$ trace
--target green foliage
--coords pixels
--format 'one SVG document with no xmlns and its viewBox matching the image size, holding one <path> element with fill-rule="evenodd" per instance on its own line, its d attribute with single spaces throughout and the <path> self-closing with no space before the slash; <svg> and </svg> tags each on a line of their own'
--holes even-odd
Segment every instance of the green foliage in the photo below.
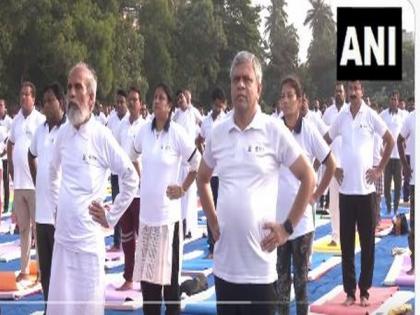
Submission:
<svg viewBox="0 0 420 315">
<path fill-rule="evenodd" d="M 272 0 L 272 5 L 268 8 L 270 13 L 266 21 L 265 27 L 265 31 L 269 36 L 269 41 L 268 45 L 269 49 L 268 56 L 268 64 L 264 72 L 264 85 L 263 98 L 267 103 L 272 105 L 278 97 L 280 92 L 279 89 L 280 81 L 286 76 L 297 72 L 298 60 L 298 51 L 299 49 L 297 32 L 293 25 L 287 25 L 287 15 L 284 8 L 286 4 L 284 0 Z"/>
</svg>

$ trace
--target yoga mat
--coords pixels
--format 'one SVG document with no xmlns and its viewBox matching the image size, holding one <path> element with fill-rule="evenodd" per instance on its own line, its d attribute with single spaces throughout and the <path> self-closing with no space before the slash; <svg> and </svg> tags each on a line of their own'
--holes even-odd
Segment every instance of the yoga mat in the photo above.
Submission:
<svg viewBox="0 0 420 315">
<path fill-rule="evenodd" d="M 113 274 L 106 274 L 105 302 L 105 309 L 124 310 L 134 310 L 138 309 L 142 307 L 142 295 L 140 289 L 140 282 L 135 282 L 132 290 L 120 291 L 115 290 L 124 283 L 123 273 L 115 273 Z"/>
<path fill-rule="evenodd" d="M 369 301 L 370 305 L 366 307 L 360 306 L 359 293 L 357 289 L 356 294 L 357 299 L 355 304 L 351 306 L 345 306 L 341 303 L 346 299 L 346 295 L 343 290 L 342 286 L 337 286 L 329 293 L 322 297 L 317 301 L 310 305 L 310 310 L 311 314 L 315 314 L 334 315 L 338 314 L 347 315 L 354 315 L 377 314 L 376 310 L 386 301 L 392 297 L 398 290 L 398 287 L 388 287 L 382 288 L 376 287 L 372 287 L 369 291 L 370 296 Z"/>
<path fill-rule="evenodd" d="M 124 265 L 125 260 L 123 251 L 107 251 L 105 257 L 105 268 L 108 269 L 109 269 Z"/>
<path fill-rule="evenodd" d="M 199 259 L 187 260 L 183 260 L 182 265 L 182 269 L 185 270 L 203 270 L 213 268 L 213 260 L 201 258 L 197 258 Z"/>
<path fill-rule="evenodd" d="M 3 243 L 0 244 L 0 262 L 8 262 L 12 260 L 18 259 L 21 257 L 20 246 L 20 241 L 19 239 L 14 241 Z M 35 249 L 31 249 L 31 253 L 30 251 L 31 256 L 34 256 L 36 253 Z"/>
<path fill-rule="evenodd" d="M 409 286 L 414 287 L 415 281 L 415 274 L 411 275 L 406 274 L 411 268 L 411 260 L 409 255 L 408 254 L 404 254 L 402 259 L 402 263 L 399 275 L 397 277 L 395 280 L 395 284 L 399 286 Z"/>
<path fill-rule="evenodd" d="M 308 279 L 309 281 L 313 281 L 318 279 L 327 272 L 334 267 L 341 263 L 341 257 L 339 256 L 335 256 L 331 254 L 318 253 L 314 252 L 312 256 L 311 270 L 308 273 Z"/>
</svg>

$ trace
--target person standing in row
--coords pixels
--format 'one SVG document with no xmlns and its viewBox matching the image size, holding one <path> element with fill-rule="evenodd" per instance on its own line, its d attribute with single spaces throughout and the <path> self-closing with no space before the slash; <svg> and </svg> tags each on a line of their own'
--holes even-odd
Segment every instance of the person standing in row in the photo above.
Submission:
<svg viewBox="0 0 420 315">
<path fill-rule="evenodd" d="M 116 95 L 116 102 L 114 111 L 110 115 L 107 126 L 111 131 L 114 137 L 117 139 L 121 124 L 124 119 L 128 118 L 127 103 L 127 95 L 125 91 L 121 89 L 118 89 Z M 113 244 L 110 251 L 119 251 L 121 244 L 121 228 L 119 223 L 114 227 Z M 117 175 L 111 173 L 111 196 L 113 202 L 119 192 L 118 179 Z"/>
<path fill-rule="evenodd" d="M 262 89 L 262 75 L 261 64 L 255 55 L 243 50 L 234 57 L 230 73 L 232 102 L 235 112 L 214 127 L 210 136 L 206 141 L 206 147 L 198 174 L 197 181 L 200 198 L 215 241 L 214 256 L 214 272 L 218 314 L 275 314 L 277 294 L 276 248 L 285 243 L 304 212 L 314 188 L 315 180 L 309 162 L 304 158 L 298 145 L 288 130 L 276 119 L 262 113 L 258 102 Z M 284 222 L 276 222 L 276 198 L 278 190 L 278 171 L 282 164 L 290 168 L 291 172 L 302 182 L 288 217 Z M 216 213 L 210 186 L 210 181 L 215 167 L 219 176 L 218 207 Z"/>
<path fill-rule="evenodd" d="M 54 207 L 57 211 L 55 238 L 52 261 L 49 293 L 47 315 L 70 315 L 79 314 L 100 315 L 104 314 L 105 294 L 105 247 L 103 227 L 113 227 L 131 203 L 138 188 L 139 179 L 133 164 L 114 138 L 110 130 L 96 120 L 92 113 L 96 98 L 97 80 L 94 70 L 84 63 L 78 63 L 69 71 L 67 87 L 67 116 L 69 123 L 59 129 L 50 165 L 50 187 L 49 196 Z M 102 204 L 109 169 L 119 176 L 120 191 L 111 207 L 106 210 Z M 61 169 L 61 181 L 56 182 Z"/>
<path fill-rule="evenodd" d="M 174 105 L 170 90 L 165 84 L 159 84 L 154 91 L 153 107 L 154 111 L 154 119 L 143 126 L 135 137 L 133 150 L 142 156 L 141 161 L 141 177 L 140 194 L 141 204 L 139 234 L 136 251 L 134 274 L 134 279 L 141 282 L 141 288 L 144 302 L 143 307 L 144 315 L 156 315 L 160 314 L 162 295 L 166 303 L 166 314 L 171 315 L 180 314 L 180 296 L 179 277 L 180 271 L 182 244 L 180 221 L 181 221 L 181 198 L 188 190 L 195 179 L 199 161 L 199 154 L 191 137 L 187 136 L 184 128 L 171 120 L 171 115 Z M 179 176 L 182 165 L 187 165 L 189 171 L 182 181 Z"/>
<path fill-rule="evenodd" d="M 355 243 L 356 225 L 359 235 L 361 250 L 361 272 L 358 284 L 360 291 L 360 304 L 364 307 L 369 305 L 369 292 L 372 282 L 374 263 L 375 237 L 375 188 L 374 183 L 382 172 L 390 156 L 394 143 L 392 136 L 385 124 L 378 114 L 363 101 L 364 90 L 361 81 L 349 81 L 347 85 L 347 91 L 350 101 L 350 105 L 343 108 L 324 137 L 329 145 L 338 136 L 342 136 L 341 164 L 343 172 L 337 179 L 340 186 L 339 204 L 340 210 L 340 240 L 342 256 L 342 271 L 344 291 L 347 297 L 343 304 L 349 306 L 356 302 L 356 281 L 354 261 L 355 255 Z M 374 169 L 373 164 L 374 137 L 375 132 L 382 137 L 384 144 L 384 152 L 379 165 Z"/>
<path fill-rule="evenodd" d="M 279 303 L 279 314 L 289 315 L 291 282 L 291 261 L 293 261 L 293 278 L 297 315 L 305 315 L 308 311 L 308 299 L 306 289 L 308 270 L 309 256 L 311 252 L 314 231 L 315 227 L 311 205 L 308 205 L 298 224 L 294 228 L 286 243 L 277 248 L 277 262 Z M 315 203 L 328 186 L 335 170 L 335 160 L 328 145 L 316 128 L 301 112 L 303 93 L 300 82 L 296 77 L 291 76 L 286 78 L 280 83 L 281 95 L 281 109 L 284 115 L 283 119 L 284 123 L 289 130 L 307 158 L 313 164 L 315 159 L 325 166 L 320 183 L 312 195 L 311 204 Z M 277 222 L 283 222 L 287 219 L 299 189 L 300 182 L 286 166 L 282 165 L 279 172 L 279 186 L 277 198 Z"/>
<path fill-rule="evenodd" d="M 43 93 L 43 111 L 46 117 L 46 122 L 40 125 L 35 132 L 32 142 L 28 151 L 28 162 L 33 182 L 35 186 L 36 202 L 35 219 L 36 225 L 38 257 L 41 276 L 41 282 L 44 298 L 44 302 L 48 300 L 49 285 L 54 241 L 56 209 L 48 197 L 50 182 L 49 169 L 54 145 L 56 141 L 57 133 L 66 121 L 65 113 L 65 101 L 63 89 L 58 83 L 54 83 L 45 87 Z M 55 180 L 59 182 L 60 176 Z"/>
<path fill-rule="evenodd" d="M 212 98 L 213 104 L 211 113 L 207 116 L 204 119 L 201 126 L 200 133 L 196 140 L 197 147 L 200 151 L 200 153 L 204 153 L 205 142 L 210 136 L 213 128 L 215 124 L 219 123 L 225 116 L 224 110 L 226 106 L 226 99 L 224 91 L 220 88 L 215 88 L 212 93 Z M 217 171 L 214 171 L 211 180 L 211 186 L 215 208 L 217 208 L 218 188 L 219 184 L 219 180 L 217 175 Z M 207 258 L 211 259 L 213 258 L 214 244 L 214 240 L 208 223 L 207 222 L 208 242 L 209 248 L 209 252 Z"/>
<path fill-rule="evenodd" d="M 140 196 L 140 188 L 139 188 L 133 200 L 128 208 L 124 213 L 119 222 L 121 229 L 121 241 L 124 254 L 124 272 L 123 276 L 125 281 L 118 290 L 129 290 L 133 288 L 133 274 L 135 259 L 135 249 L 139 226 Z M 140 176 L 140 168 L 141 158 L 132 153 L 132 148 L 134 144 L 134 140 L 140 129 L 146 122 L 141 115 L 141 109 L 142 103 L 140 90 L 135 87 L 130 87 L 128 94 L 128 106 L 129 116 L 122 121 L 120 127 L 117 139 L 120 145 L 129 156 L 139 176 Z"/>
<path fill-rule="evenodd" d="M 28 150 L 36 130 L 45 120 L 45 116 L 36 110 L 35 105 L 36 90 L 35 85 L 31 82 L 27 81 L 22 84 L 20 92 L 20 99 L 21 109 L 13 121 L 7 146 L 7 151 L 10 176 L 13 181 L 14 187 L 14 212 L 16 215 L 20 235 L 21 261 L 21 271 L 15 280 L 29 279 L 29 267 L 30 253 L 32 242 L 32 234 L 36 240 L 35 221 L 35 188 L 32 179 L 28 163 Z"/>
</svg>

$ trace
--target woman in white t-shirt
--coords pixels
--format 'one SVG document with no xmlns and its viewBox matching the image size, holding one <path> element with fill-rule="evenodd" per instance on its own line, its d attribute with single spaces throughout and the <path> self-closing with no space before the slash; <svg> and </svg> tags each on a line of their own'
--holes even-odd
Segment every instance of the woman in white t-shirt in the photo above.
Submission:
<svg viewBox="0 0 420 315">
<path fill-rule="evenodd" d="M 311 251 L 314 229 L 314 223 L 311 205 L 308 205 L 298 224 L 294 228 L 287 242 L 277 248 L 277 261 L 278 283 L 280 303 L 280 314 L 288 314 L 290 303 L 291 273 L 291 263 L 293 260 L 293 277 L 297 314 L 308 314 L 308 300 L 306 290 L 309 256 Z M 283 120 L 297 142 L 301 147 L 305 156 L 313 163 L 315 159 L 325 165 L 325 170 L 319 183 L 311 198 L 312 204 L 322 195 L 323 191 L 327 188 L 335 170 L 335 162 L 329 147 L 313 123 L 302 114 L 302 89 L 297 77 L 286 77 L 281 84 L 281 108 L 284 115 Z M 284 222 L 288 216 L 299 189 L 300 182 L 287 167 L 281 166 L 279 173 L 279 185 L 277 203 L 277 222 Z"/>
<path fill-rule="evenodd" d="M 134 140 L 134 151 L 138 154 L 142 154 L 140 194 L 141 204 L 139 235 L 136 251 L 136 259 L 134 271 L 134 280 L 141 281 L 143 300 L 143 310 L 145 314 L 160 314 L 162 294 L 166 303 L 166 314 L 180 314 L 180 298 L 179 279 L 181 242 L 180 241 L 181 199 L 195 179 L 199 161 L 199 155 L 194 143 L 181 126 L 171 120 L 171 114 L 173 107 L 170 89 L 164 84 L 160 84 L 155 88 L 153 106 L 155 116 L 153 120 L 145 124 L 139 131 Z M 183 182 L 178 181 L 181 163 L 188 163 L 190 170 Z"/>
</svg>

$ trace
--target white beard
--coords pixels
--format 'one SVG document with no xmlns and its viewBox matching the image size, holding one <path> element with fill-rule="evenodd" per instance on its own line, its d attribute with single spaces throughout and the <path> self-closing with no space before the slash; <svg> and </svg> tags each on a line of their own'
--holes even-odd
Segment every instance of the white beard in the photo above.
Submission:
<svg viewBox="0 0 420 315">
<path fill-rule="evenodd" d="M 67 116 L 71 124 L 76 127 L 80 126 L 80 125 L 86 121 L 89 115 L 89 112 L 83 108 L 82 110 L 74 105 L 69 104 L 67 112 Z"/>
</svg>

